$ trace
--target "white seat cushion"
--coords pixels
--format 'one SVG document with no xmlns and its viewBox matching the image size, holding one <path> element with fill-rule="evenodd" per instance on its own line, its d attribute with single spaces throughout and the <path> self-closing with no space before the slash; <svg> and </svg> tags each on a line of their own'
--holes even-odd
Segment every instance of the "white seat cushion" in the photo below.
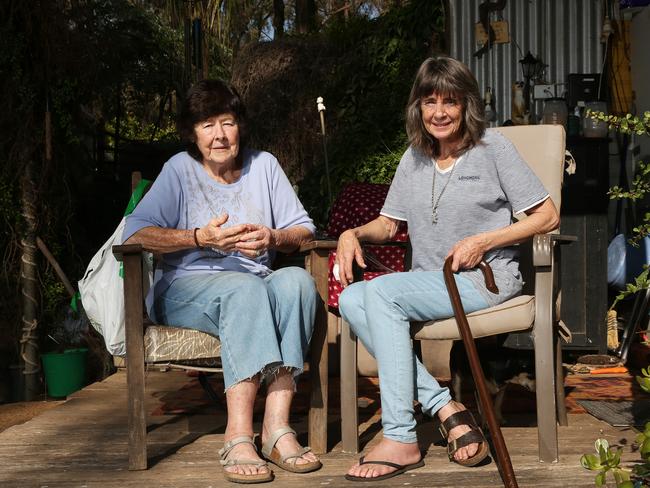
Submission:
<svg viewBox="0 0 650 488">
<path fill-rule="evenodd" d="M 521 295 L 496 306 L 481 310 L 467 315 L 468 322 L 474 338 L 510 332 L 520 331 L 529 329 L 533 326 L 535 314 L 535 296 Z M 455 318 L 444 319 L 444 320 L 424 322 L 413 322 L 412 327 L 416 339 L 442 340 L 449 339 L 457 340 L 461 338 Z"/>
</svg>

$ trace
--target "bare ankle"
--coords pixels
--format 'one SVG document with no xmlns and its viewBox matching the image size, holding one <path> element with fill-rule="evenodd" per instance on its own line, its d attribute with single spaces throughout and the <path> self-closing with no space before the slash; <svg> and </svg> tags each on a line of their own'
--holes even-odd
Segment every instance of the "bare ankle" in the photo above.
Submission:
<svg viewBox="0 0 650 488">
<path fill-rule="evenodd" d="M 226 430 L 224 434 L 224 441 L 228 441 L 234 439 L 238 437 L 248 437 L 253 438 L 255 434 L 251 431 L 245 430 L 229 430 L 227 427 Z"/>
</svg>

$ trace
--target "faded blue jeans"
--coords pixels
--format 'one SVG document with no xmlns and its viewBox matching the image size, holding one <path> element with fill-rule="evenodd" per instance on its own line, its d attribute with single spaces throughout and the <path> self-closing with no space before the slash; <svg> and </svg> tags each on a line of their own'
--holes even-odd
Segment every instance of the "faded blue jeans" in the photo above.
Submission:
<svg viewBox="0 0 650 488">
<path fill-rule="evenodd" d="M 443 388 L 417 358 L 413 351 L 410 332 L 410 322 L 446 318 L 453 316 L 453 310 L 445 285 L 442 271 L 430 272 L 407 272 L 387 274 L 368 281 L 354 283 L 345 289 L 339 298 L 339 310 L 368 351 L 376 358 L 378 366 L 383 430 L 386 438 L 405 443 L 417 443 L 414 400 L 418 401 L 427 415 L 432 416 L 452 399 L 447 388 Z M 456 274 L 455 279 L 466 313 L 486 308 L 488 304 L 469 279 Z"/>
<path fill-rule="evenodd" d="M 260 373 L 264 376 L 272 373 L 281 367 L 291 368 L 295 376 L 302 372 L 304 360 L 313 331 L 317 294 L 313 279 L 303 268 L 287 267 L 278 270 L 263 278 L 250 273 L 228 271 L 200 274 L 176 279 L 153 303 L 155 319 L 159 323 L 196 329 L 220 337 L 225 389 Z"/>
</svg>

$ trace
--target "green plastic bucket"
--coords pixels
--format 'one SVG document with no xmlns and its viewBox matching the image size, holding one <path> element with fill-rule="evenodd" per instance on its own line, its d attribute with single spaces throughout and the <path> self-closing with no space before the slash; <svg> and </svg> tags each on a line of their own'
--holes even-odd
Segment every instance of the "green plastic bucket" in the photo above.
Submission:
<svg viewBox="0 0 650 488">
<path fill-rule="evenodd" d="M 82 388 L 85 384 L 86 368 L 86 360 L 87 348 L 78 348 L 76 349 L 68 349 L 61 353 L 46 353 L 41 356 L 43 365 L 48 395 L 52 397 L 64 397 Z"/>
</svg>

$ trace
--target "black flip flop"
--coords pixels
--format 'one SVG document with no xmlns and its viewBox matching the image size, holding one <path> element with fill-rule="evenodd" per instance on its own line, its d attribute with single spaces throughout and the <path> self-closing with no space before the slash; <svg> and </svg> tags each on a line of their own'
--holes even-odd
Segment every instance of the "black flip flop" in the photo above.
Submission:
<svg viewBox="0 0 650 488">
<path fill-rule="evenodd" d="M 346 473 L 345 478 L 350 481 L 359 481 L 364 482 L 379 481 L 391 478 L 399 475 L 411 470 L 424 466 L 424 460 L 422 459 L 416 463 L 405 465 L 401 465 L 386 461 L 364 461 L 364 457 L 361 457 L 359 461 L 359 465 L 371 464 L 387 466 L 395 468 L 396 470 L 387 474 L 375 477 L 360 477 L 347 474 Z"/>
</svg>

